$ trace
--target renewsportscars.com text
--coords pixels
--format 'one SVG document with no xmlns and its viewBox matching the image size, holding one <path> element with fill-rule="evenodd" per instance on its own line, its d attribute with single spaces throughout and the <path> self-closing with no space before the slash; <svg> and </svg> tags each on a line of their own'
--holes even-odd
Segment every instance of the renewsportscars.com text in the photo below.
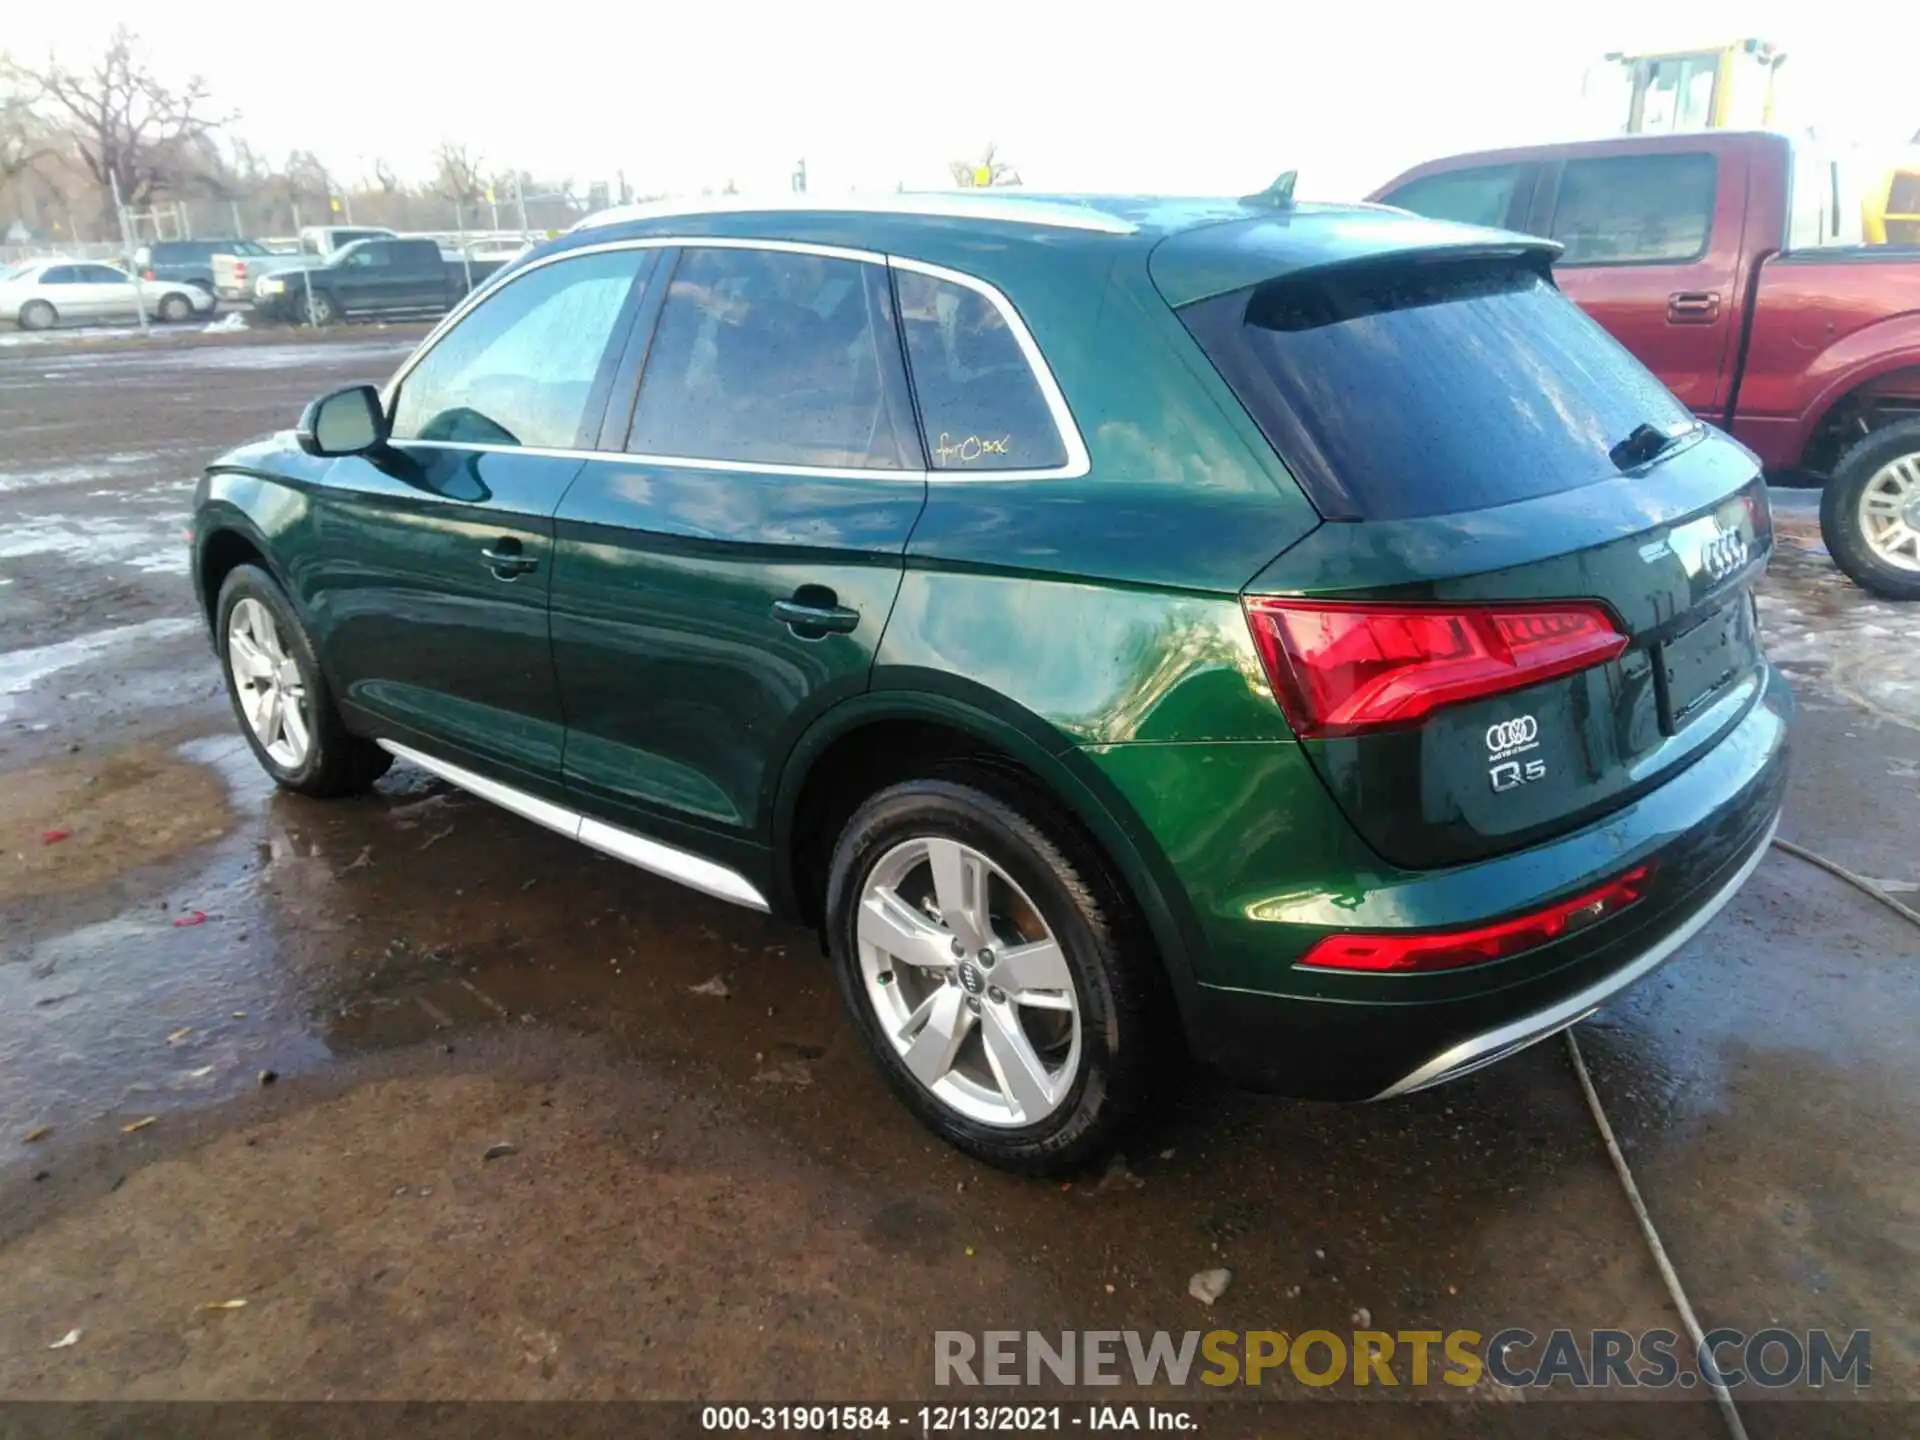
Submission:
<svg viewBox="0 0 1920 1440">
<path fill-rule="evenodd" d="M 934 1379 L 936 1386 L 1157 1385 L 1254 1386 L 1288 1380 L 1307 1386 L 1473 1386 L 1484 1377 L 1509 1388 L 1542 1388 L 1559 1384 L 1578 1389 L 1691 1388 L 1717 1378 L 1731 1389 L 1848 1383 L 1861 1390 L 1871 1383 L 1871 1332 L 1708 1331 L 1701 1351 L 1670 1330 L 1553 1330 L 1543 1337 L 1511 1327 L 1487 1335 L 1471 1330 L 1329 1331 L 1154 1331 L 937 1331 L 934 1338 Z"/>
</svg>

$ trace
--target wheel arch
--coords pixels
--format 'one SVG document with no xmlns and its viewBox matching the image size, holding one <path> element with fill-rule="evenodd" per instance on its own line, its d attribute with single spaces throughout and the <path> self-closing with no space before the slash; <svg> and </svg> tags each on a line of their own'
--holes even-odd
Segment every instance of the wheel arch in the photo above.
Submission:
<svg viewBox="0 0 1920 1440">
<path fill-rule="evenodd" d="M 1852 365 L 1825 386 L 1806 412 L 1813 417 L 1798 446 L 1799 468 L 1819 474 L 1829 474 L 1847 445 L 1860 437 L 1847 434 L 1857 416 L 1865 421 L 1868 433 L 1890 423 L 1920 414 L 1920 332 L 1904 347 Z"/>
<path fill-rule="evenodd" d="M 1200 933 L 1172 870 L 1131 806 L 1080 752 L 1037 716 L 1013 710 L 999 696 L 956 693 L 969 687 L 945 675 L 943 688 L 870 691 L 844 701 L 815 720 L 791 748 L 771 798 L 769 823 L 774 909 L 817 926 L 825 868 L 840 828 L 867 794 L 934 766 L 965 760 L 990 764 L 1022 782 L 1092 846 L 1153 940 L 1169 980 L 1183 1005 L 1194 974 L 1192 958 Z"/>
<path fill-rule="evenodd" d="M 255 564 L 271 575 L 284 591 L 288 590 L 286 579 L 271 557 L 272 549 L 246 512 L 229 502 L 213 502 L 203 507 L 194 527 L 193 580 L 210 632 L 214 624 L 220 590 L 231 571 L 243 564 Z"/>
</svg>

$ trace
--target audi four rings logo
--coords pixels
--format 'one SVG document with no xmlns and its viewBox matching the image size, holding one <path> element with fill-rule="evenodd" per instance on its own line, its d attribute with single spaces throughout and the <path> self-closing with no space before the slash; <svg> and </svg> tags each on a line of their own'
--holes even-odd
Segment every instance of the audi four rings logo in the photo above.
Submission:
<svg viewBox="0 0 1920 1440">
<path fill-rule="evenodd" d="M 1536 718 L 1531 714 L 1491 724 L 1484 734 L 1489 755 L 1498 756 L 1531 748 L 1538 740 L 1538 726 Z"/>
<path fill-rule="evenodd" d="M 1744 536 L 1737 530 L 1723 532 L 1702 548 L 1702 568 L 1710 578 L 1717 581 L 1737 571 L 1747 561 L 1748 549 Z"/>
</svg>

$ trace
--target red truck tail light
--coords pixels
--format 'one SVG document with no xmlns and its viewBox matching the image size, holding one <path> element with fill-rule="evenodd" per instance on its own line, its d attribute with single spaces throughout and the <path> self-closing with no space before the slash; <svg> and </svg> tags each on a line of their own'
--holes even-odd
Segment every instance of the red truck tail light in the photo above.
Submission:
<svg viewBox="0 0 1920 1440">
<path fill-rule="evenodd" d="M 233 268 L 234 277 L 236 281 L 244 281 L 248 273 L 248 266 L 244 260 L 235 260 Z"/>
<path fill-rule="evenodd" d="M 1607 608 L 1596 602 L 1549 602 L 1535 605 L 1417 606 L 1245 597 L 1244 605 L 1255 644 L 1274 692 L 1297 736 L 1318 738 L 1417 725 L 1438 708 L 1530 686 L 1611 660 L 1629 643 Z"/>
<path fill-rule="evenodd" d="M 1643 864 L 1600 886 L 1530 914 L 1467 929 L 1439 932 L 1347 932 L 1328 936 L 1317 942 L 1299 964 L 1313 968 L 1396 973 L 1444 970 L 1505 958 L 1536 948 L 1605 919 L 1638 902 L 1645 895 L 1652 868 Z"/>
<path fill-rule="evenodd" d="M 157 278 L 154 269 L 148 268 L 141 271 L 140 278 L 146 281 L 153 281 Z"/>
</svg>

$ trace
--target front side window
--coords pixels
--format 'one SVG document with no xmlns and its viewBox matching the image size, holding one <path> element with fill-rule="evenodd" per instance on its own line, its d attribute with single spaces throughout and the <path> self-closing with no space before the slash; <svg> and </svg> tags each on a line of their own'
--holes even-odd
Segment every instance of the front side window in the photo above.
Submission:
<svg viewBox="0 0 1920 1440">
<path fill-rule="evenodd" d="M 651 260 L 651 251 L 622 250 L 580 256 L 528 270 L 483 300 L 437 343 L 405 377 L 395 403 L 392 431 L 394 439 L 571 449 L 587 443 L 582 434 L 628 293 Z"/>
<path fill-rule="evenodd" d="M 640 454 L 735 462 L 854 469 L 916 469 L 910 416 L 900 391 L 899 356 L 884 267 L 862 261 L 772 250 L 689 248 L 679 257 L 651 345 L 627 449 Z"/>
<path fill-rule="evenodd" d="M 57 266 L 45 270 L 40 277 L 40 283 L 46 285 L 73 284 L 81 283 L 80 271 L 79 267 L 69 266 Z"/>
<path fill-rule="evenodd" d="M 968 286 L 901 268 L 895 275 L 912 382 L 919 402 L 929 456 L 934 469 L 968 471 L 1051 469 L 1067 464 L 1066 449 L 1040 385 L 1004 315 L 988 296 Z"/>
<path fill-rule="evenodd" d="M 1705 254 L 1712 220 L 1716 186 L 1716 166 L 1713 156 L 1704 152 L 1569 159 L 1560 182 L 1550 236 L 1565 245 L 1559 265 L 1689 262 Z"/>
<path fill-rule="evenodd" d="M 1384 197 L 1385 202 L 1428 218 L 1506 229 L 1516 189 L 1524 169 L 1521 165 L 1501 165 L 1470 168 L 1417 178 Z"/>
</svg>

